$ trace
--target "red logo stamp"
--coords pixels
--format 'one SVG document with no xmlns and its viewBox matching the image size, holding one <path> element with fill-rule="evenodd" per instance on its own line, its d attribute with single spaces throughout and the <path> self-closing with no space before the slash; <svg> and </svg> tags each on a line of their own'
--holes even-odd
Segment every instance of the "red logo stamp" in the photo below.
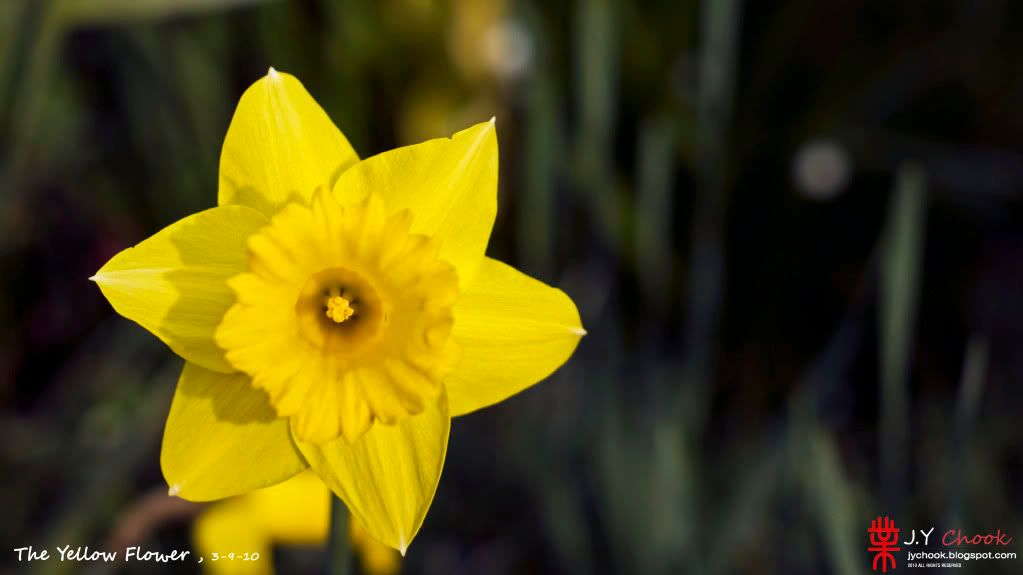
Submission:
<svg viewBox="0 0 1023 575">
<path fill-rule="evenodd" d="M 893 553 L 901 549 L 895 545 L 898 543 L 899 530 L 887 516 L 878 516 L 872 523 L 868 530 L 870 546 L 866 549 L 874 554 L 872 565 L 873 571 L 878 571 L 878 565 L 880 561 L 880 572 L 887 573 L 889 561 L 892 569 L 896 569 L 896 561 Z"/>
</svg>

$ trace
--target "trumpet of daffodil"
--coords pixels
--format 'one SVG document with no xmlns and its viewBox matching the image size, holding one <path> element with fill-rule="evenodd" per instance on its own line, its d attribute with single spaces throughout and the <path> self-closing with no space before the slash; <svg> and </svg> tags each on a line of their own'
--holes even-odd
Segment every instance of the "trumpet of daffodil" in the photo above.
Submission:
<svg viewBox="0 0 1023 575">
<path fill-rule="evenodd" d="M 420 528 L 440 479 L 452 418 L 498 402 L 547 377 L 571 355 L 584 332 L 574 303 L 561 292 L 484 255 L 497 211 L 498 149 L 493 119 L 444 138 L 392 150 L 360 161 L 345 138 L 295 77 L 272 70 L 242 94 L 221 152 L 218 206 L 184 218 L 112 258 L 92 277 L 117 312 L 145 327 L 186 360 L 165 427 L 160 463 L 172 494 L 196 501 L 219 499 L 282 482 L 310 467 L 346 504 L 353 516 L 378 540 L 403 552 Z"/>
<path fill-rule="evenodd" d="M 280 484 L 247 493 L 218 503 L 203 511 L 194 524 L 193 536 L 207 573 L 214 575 L 268 575 L 274 573 L 272 555 L 274 546 L 324 546 L 330 532 L 330 491 L 312 472 L 305 472 Z M 365 534 L 357 522 L 351 521 L 349 539 L 366 575 L 395 575 L 400 569 L 400 560 L 397 552 Z"/>
</svg>

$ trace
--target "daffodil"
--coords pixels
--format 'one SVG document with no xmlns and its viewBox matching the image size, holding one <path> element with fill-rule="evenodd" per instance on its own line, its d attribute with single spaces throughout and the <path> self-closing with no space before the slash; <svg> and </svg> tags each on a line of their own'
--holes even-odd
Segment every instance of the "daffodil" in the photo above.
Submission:
<svg viewBox="0 0 1023 575">
<path fill-rule="evenodd" d="M 545 378 L 569 358 L 584 332 L 575 305 L 564 293 L 484 255 L 497 211 L 498 150 L 493 119 L 447 137 L 393 150 L 360 161 L 351 146 L 296 78 L 272 69 L 243 94 L 226 135 L 221 156 L 217 207 L 186 217 L 114 257 L 92 277 L 117 312 L 145 327 L 186 360 L 166 424 L 160 460 L 171 494 L 198 501 L 218 499 L 277 484 L 311 467 L 374 538 L 403 552 L 419 530 L 435 492 L 446 453 L 451 418 L 494 404 Z"/>
<path fill-rule="evenodd" d="M 273 573 L 273 550 L 275 546 L 295 547 L 324 545 L 330 532 L 330 492 L 314 473 L 307 471 L 282 483 L 218 502 L 202 512 L 194 524 L 193 537 L 207 573 L 214 575 L 267 575 Z M 368 575 L 393 575 L 400 570 L 400 560 L 396 551 L 367 536 L 356 521 L 350 523 L 350 542 L 362 566 L 362 572 Z"/>
</svg>

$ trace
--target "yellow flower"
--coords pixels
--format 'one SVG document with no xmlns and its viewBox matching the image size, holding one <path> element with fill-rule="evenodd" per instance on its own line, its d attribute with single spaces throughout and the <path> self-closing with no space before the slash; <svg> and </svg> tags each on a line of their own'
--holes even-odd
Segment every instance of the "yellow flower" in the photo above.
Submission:
<svg viewBox="0 0 1023 575">
<path fill-rule="evenodd" d="M 367 575 L 392 575 L 398 573 L 401 568 L 401 561 L 397 551 L 381 543 L 367 533 L 358 521 L 350 520 L 350 539 L 353 549 L 361 564 L 363 573 Z"/>
<path fill-rule="evenodd" d="M 567 295 L 484 255 L 496 214 L 498 154 L 493 120 L 444 138 L 393 150 L 362 161 L 297 79 L 272 70 L 243 94 L 227 134 L 221 155 L 218 206 L 182 219 L 113 258 L 92 277 L 116 311 L 152 332 L 186 360 L 165 428 L 160 462 L 171 493 L 195 501 L 218 499 L 279 483 L 311 467 L 376 539 L 403 552 L 421 527 L 440 478 L 452 418 L 498 402 L 545 378 L 570 357 L 583 333 L 577 310 Z"/>
<path fill-rule="evenodd" d="M 294 546 L 323 546 L 328 539 L 331 495 L 325 485 L 312 472 L 305 472 L 287 481 L 271 487 L 250 492 L 218 503 L 203 511 L 195 523 L 193 536 L 207 572 L 213 575 L 252 575 L 273 573 L 273 545 Z M 400 559 L 397 552 L 366 535 L 353 520 L 349 531 L 352 548 L 362 564 L 362 572 L 371 575 L 393 575 L 400 570 Z"/>
</svg>

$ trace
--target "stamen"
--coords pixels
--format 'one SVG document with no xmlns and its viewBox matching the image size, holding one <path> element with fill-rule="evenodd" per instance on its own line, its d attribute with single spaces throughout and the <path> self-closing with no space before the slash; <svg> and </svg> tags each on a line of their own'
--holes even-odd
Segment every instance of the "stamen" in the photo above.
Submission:
<svg viewBox="0 0 1023 575">
<path fill-rule="evenodd" d="M 335 295 L 329 298 L 326 305 L 326 314 L 330 319 L 339 324 L 350 318 L 354 314 L 354 310 L 350 305 L 350 301 L 343 297 Z"/>
</svg>

